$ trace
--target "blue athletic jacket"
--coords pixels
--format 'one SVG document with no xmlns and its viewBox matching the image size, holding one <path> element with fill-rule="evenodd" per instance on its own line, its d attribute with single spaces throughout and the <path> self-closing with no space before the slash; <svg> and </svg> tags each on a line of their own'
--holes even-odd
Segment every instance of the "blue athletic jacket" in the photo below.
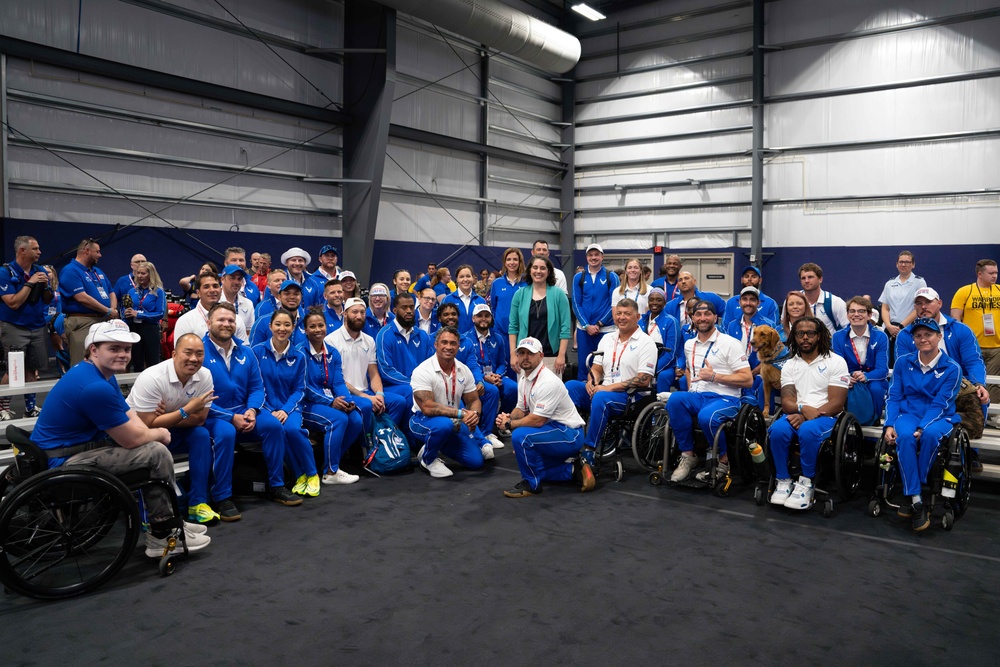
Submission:
<svg viewBox="0 0 1000 667">
<path fill-rule="evenodd" d="M 270 322 L 272 311 L 265 316 L 256 320 L 251 332 L 249 332 L 250 344 L 252 346 L 269 341 L 271 337 Z M 295 326 L 291 340 L 292 345 L 298 347 L 306 343 L 307 339 L 304 328 L 304 319 L 305 313 L 304 306 L 299 306 Z"/>
<path fill-rule="evenodd" d="M 340 396 L 349 399 L 350 393 L 343 376 L 342 363 L 342 358 L 338 350 L 329 344 L 324 343 L 325 353 L 321 355 L 313 352 L 309 343 L 300 349 L 307 358 L 307 369 L 304 402 L 311 404 L 331 405 L 335 397 Z M 327 395 L 325 390 L 329 390 L 332 395 Z"/>
<path fill-rule="evenodd" d="M 662 311 L 654 321 L 663 342 L 664 349 L 658 357 L 657 372 L 661 373 L 668 369 L 674 369 L 678 354 L 683 350 L 680 327 L 676 318 L 670 315 L 666 311 Z M 640 319 L 639 327 L 644 333 L 649 331 L 649 318 L 652 313 L 647 311 Z"/>
<path fill-rule="evenodd" d="M 600 321 L 605 326 L 613 325 L 611 302 L 612 292 L 619 287 L 620 282 L 616 273 L 602 267 L 596 274 L 591 274 L 588 268 L 572 277 L 572 304 L 579 328 L 595 325 Z M 558 340 L 554 346 L 558 349 Z"/>
<path fill-rule="evenodd" d="M 717 327 L 720 331 L 724 331 L 724 324 L 723 319 L 725 311 L 726 305 L 724 300 L 716 294 L 712 292 L 703 292 L 695 288 L 695 298 L 711 302 L 715 307 L 718 316 Z M 686 307 L 686 301 L 683 296 L 678 291 L 678 296 L 666 304 L 664 311 L 681 320 L 680 313 L 680 308 Z"/>
<path fill-rule="evenodd" d="M 774 322 L 780 322 L 780 311 L 778 306 L 774 299 L 761 292 L 759 298 L 758 312 L 765 318 Z M 731 297 L 726 301 L 724 313 L 722 319 L 723 324 L 728 327 L 729 323 L 735 320 L 742 318 L 743 314 L 740 305 L 740 295 L 738 294 Z"/>
<path fill-rule="evenodd" d="M 441 303 L 452 303 L 458 308 L 459 316 L 457 327 L 460 334 L 464 335 L 475 328 L 472 319 L 472 311 L 477 304 L 483 304 L 488 305 L 485 299 L 473 291 L 467 309 L 462 299 L 460 298 L 458 289 L 445 297 Z"/>
<path fill-rule="evenodd" d="M 851 327 L 845 327 L 832 335 L 832 352 L 842 357 L 847 361 L 849 372 L 853 373 L 861 370 L 868 381 L 885 381 L 888 377 L 888 349 L 889 345 L 888 336 L 881 330 L 869 325 L 869 341 L 867 346 L 866 359 L 863 365 L 859 363 L 851 341 Z"/>
<path fill-rule="evenodd" d="M 943 332 L 943 338 L 947 355 L 960 366 L 964 377 L 977 384 L 985 384 L 986 370 L 979 345 L 975 335 L 967 325 L 948 316 L 944 316 L 946 321 Z M 913 342 L 910 326 L 899 331 L 896 341 L 896 353 L 897 359 L 906 354 L 916 353 L 916 348 Z"/>
<path fill-rule="evenodd" d="M 463 338 L 461 347 L 470 347 L 473 356 L 480 367 L 480 371 L 487 366 L 492 366 L 492 372 L 502 376 L 506 374 L 509 364 L 509 338 L 500 336 L 496 331 L 491 329 L 486 341 L 481 344 L 476 330 L 467 333 Z M 463 360 L 471 369 L 471 363 Z"/>
<path fill-rule="evenodd" d="M 290 343 L 285 355 L 279 361 L 275 356 L 269 341 L 252 346 L 252 350 L 258 361 L 261 375 L 265 390 L 265 408 L 271 411 L 281 410 L 289 414 L 300 409 L 305 394 L 306 378 L 306 355 L 294 345 Z"/>
<path fill-rule="evenodd" d="M 943 420 L 953 424 L 960 421 L 955 404 L 961 385 L 962 371 L 958 364 L 944 352 L 935 368 L 925 374 L 921 370 L 917 353 L 905 355 L 896 359 L 886 405 L 885 427 L 894 427 L 899 414 L 916 415 L 920 417 L 919 428 L 923 430 L 936 421 Z"/>
<path fill-rule="evenodd" d="M 210 408 L 210 415 L 230 422 L 235 414 L 241 414 L 251 408 L 263 411 L 265 403 L 265 391 L 258 362 L 251 348 L 237 339 L 233 339 L 234 347 L 230 359 L 230 369 L 226 368 L 225 362 L 216 349 L 208 334 L 203 337 L 205 352 L 204 366 L 209 369 L 212 375 L 216 398 Z"/>
<path fill-rule="evenodd" d="M 501 333 L 506 333 L 509 327 L 511 304 L 515 293 L 521 288 L 529 284 L 522 280 L 512 285 L 506 275 L 497 278 L 491 283 L 489 301 L 494 318 L 494 328 Z"/>
<path fill-rule="evenodd" d="M 363 331 L 374 339 L 377 337 L 379 331 L 385 326 L 387 326 L 393 322 L 395 318 L 393 313 L 387 311 L 386 316 L 385 324 L 380 324 L 378 320 L 369 307 L 366 311 L 365 323 Z"/>
<path fill-rule="evenodd" d="M 740 318 L 728 323 L 722 331 L 739 341 L 740 341 L 744 332 L 743 328 L 742 311 L 740 311 Z M 758 311 L 751 320 L 754 326 L 766 325 L 772 327 L 780 334 L 782 330 L 780 325 L 765 317 Z M 747 351 L 749 364 L 751 368 L 755 368 L 759 363 L 756 350 L 750 349 Z"/>
<path fill-rule="evenodd" d="M 379 331 L 376 340 L 376 352 L 379 372 L 385 385 L 409 385 L 413 370 L 422 362 L 435 353 L 432 339 L 426 333 L 415 326 L 411 330 L 409 342 L 400 334 L 398 325 L 394 324 L 384 327 Z"/>
</svg>

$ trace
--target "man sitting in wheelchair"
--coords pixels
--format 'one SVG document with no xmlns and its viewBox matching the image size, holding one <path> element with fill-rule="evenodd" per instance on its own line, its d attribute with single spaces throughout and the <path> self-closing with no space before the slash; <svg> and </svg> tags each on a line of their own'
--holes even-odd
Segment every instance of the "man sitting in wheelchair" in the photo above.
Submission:
<svg viewBox="0 0 1000 667">
<path fill-rule="evenodd" d="M 826 326 L 815 317 L 804 317 L 795 322 L 788 337 L 791 356 L 784 365 L 781 375 L 781 402 L 783 414 L 768 428 L 769 444 L 775 469 L 776 485 L 769 502 L 801 511 L 812 507 L 815 491 L 813 484 L 820 447 L 831 435 L 837 417 L 842 411 L 846 402 L 850 378 L 847 363 L 843 358 L 831 352 L 831 336 Z M 793 488 L 788 469 L 788 452 L 791 444 L 796 438 L 799 442 L 801 475 Z"/>
<path fill-rule="evenodd" d="M 926 482 L 930 468 L 935 459 L 940 442 L 960 420 L 956 412 L 956 401 L 961 385 L 962 371 L 959 365 L 941 349 L 942 332 L 937 319 L 919 317 L 908 328 L 917 351 L 900 357 L 895 361 L 886 409 L 884 437 L 887 443 L 895 444 L 904 494 L 912 503 L 912 508 L 903 501 L 898 511 L 900 517 L 911 518 L 914 531 L 922 531 L 930 525 L 929 511 L 921 499 L 921 485 Z"/>
<path fill-rule="evenodd" d="M 645 389 L 650 388 L 657 361 L 656 345 L 648 335 L 638 328 L 639 316 L 637 303 L 633 299 L 624 298 L 615 306 L 613 315 L 617 331 L 603 335 L 593 359 L 587 384 L 576 380 L 568 382 L 566 386 L 571 398 L 578 409 L 591 411 L 585 439 L 585 452 L 595 450 L 610 418 L 624 413 L 627 401 L 627 393 L 630 388 Z"/>
<path fill-rule="evenodd" d="M 148 428 L 124 399 L 114 374 L 125 370 L 131 357 L 132 344 L 139 341 L 139 335 L 131 332 L 121 319 L 91 325 L 85 341 L 85 359 L 71 369 L 55 386 L 46 399 L 45 408 L 37 422 L 30 439 L 48 454 L 50 468 L 65 464 L 100 467 L 115 475 L 138 470 L 147 470 L 150 479 L 167 483 L 146 488 L 143 493 L 150 529 L 146 536 L 146 556 L 160 558 L 167 546 L 170 533 L 179 534 L 172 501 L 174 482 L 173 458 L 166 446 L 172 439 L 167 428 Z M 186 545 L 189 552 L 203 549 L 211 542 L 204 525 L 184 523 Z"/>
</svg>

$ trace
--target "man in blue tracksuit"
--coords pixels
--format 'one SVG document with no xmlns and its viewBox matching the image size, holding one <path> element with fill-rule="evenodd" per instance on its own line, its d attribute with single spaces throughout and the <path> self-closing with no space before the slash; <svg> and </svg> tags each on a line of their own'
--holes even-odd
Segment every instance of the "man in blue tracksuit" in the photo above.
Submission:
<svg viewBox="0 0 1000 667">
<path fill-rule="evenodd" d="M 415 326 L 415 302 L 412 294 L 405 293 L 394 296 L 393 310 L 395 319 L 379 331 L 376 340 L 376 351 L 379 373 L 382 379 L 384 390 L 401 396 L 412 406 L 412 394 L 410 379 L 414 369 L 425 360 L 434 354 L 434 345 L 429 335 Z"/>
<path fill-rule="evenodd" d="M 294 346 L 302 346 L 306 341 L 304 326 L 305 308 L 302 304 L 302 293 L 300 285 L 292 280 L 284 280 L 279 293 L 278 307 L 293 313 L 295 327 L 291 341 Z M 270 321 L 274 311 L 272 310 L 265 315 L 257 319 L 252 330 L 249 334 L 248 346 L 252 346 L 266 341 L 271 338 Z"/>
<path fill-rule="evenodd" d="M 759 293 L 759 301 L 758 310 L 763 317 L 773 322 L 780 322 L 780 310 L 775 300 L 762 292 L 760 287 L 762 280 L 760 269 L 754 266 L 747 266 L 742 270 L 741 277 L 742 288 L 749 286 L 755 287 Z M 723 318 L 723 326 L 728 327 L 729 323 L 742 317 L 742 311 L 740 302 L 741 290 L 740 294 L 735 295 L 726 301 L 725 312 Z"/>
<path fill-rule="evenodd" d="M 612 314 L 611 301 L 612 293 L 619 287 L 618 275 L 602 266 L 604 254 L 601 246 L 595 243 L 586 248 L 587 269 L 573 277 L 572 304 L 577 320 L 577 348 L 579 363 L 578 380 L 585 383 L 588 377 L 587 357 L 595 351 L 603 335 L 615 330 Z"/>
<path fill-rule="evenodd" d="M 687 308 L 690 299 L 703 300 L 711 302 L 716 313 L 720 314 L 720 323 L 717 327 L 722 331 L 721 315 L 725 310 L 726 304 L 724 300 L 713 292 L 702 291 L 697 288 L 697 281 L 691 272 L 682 271 L 678 274 L 677 289 L 677 296 L 668 302 L 665 308 L 667 313 L 677 318 L 683 330 L 684 326 L 692 324 Z"/>
<path fill-rule="evenodd" d="M 740 307 L 739 316 L 728 322 L 724 327 L 725 333 L 739 341 L 746 352 L 751 370 L 754 375 L 754 385 L 748 392 L 755 396 L 758 407 L 763 409 L 765 400 L 771 399 L 763 396 L 763 383 L 757 370 L 759 363 L 756 350 L 752 346 L 752 340 L 755 329 L 759 326 L 766 325 L 776 330 L 780 335 L 782 331 L 781 326 L 763 315 L 759 309 L 760 299 L 760 292 L 755 286 L 745 286 L 738 296 Z"/>
<path fill-rule="evenodd" d="M 647 295 L 647 302 L 649 309 L 640 319 L 638 327 L 653 339 L 654 344 L 662 345 L 663 349 L 658 353 L 657 368 L 657 393 L 667 391 L 675 382 L 675 366 L 677 362 L 678 352 L 683 346 L 681 339 L 680 327 L 677 319 L 665 311 L 666 297 L 663 290 L 656 287 L 651 287 Z"/>
<path fill-rule="evenodd" d="M 910 326 L 910 335 L 918 352 L 896 357 L 887 405 L 884 437 L 889 444 L 895 444 L 904 493 L 912 502 L 912 508 L 904 500 L 899 509 L 899 516 L 912 519 L 913 530 L 922 531 L 930 525 L 928 508 L 921 501 L 921 484 L 925 482 L 941 441 L 960 420 L 955 403 L 961 386 L 962 372 L 958 364 L 939 348 L 942 336 L 938 321 L 930 318 L 918 318 Z"/>
<path fill-rule="evenodd" d="M 219 303 L 209 312 L 209 330 L 203 339 L 205 350 L 205 367 L 211 371 L 216 397 L 212 404 L 205 426 L 211 434 L 216 447 L 234 448 L 237 439 L 259 438 L 262 442 L 268 473 L 267 489 L 268 497 L 278 503 L 288 506 L 301 504 L 302 500 L 290 492 L 284 485 L 284 468 L 285 440 L 281 423 L 269 412 L 264 410 L 265 392 L 257 359 L 249 346 L 234 338 L 237 314 L 234 307 L 227 303 Z"/>
<path fill-rule="evenodd" d="M 497 387 L 500 391 L 500 408 L 505 412 L 512 410 L 517 398 L 517 382 L 507 377 L 509 363 L 509 341 L 507 336 L 501 336 L 495 327 L 492 311 L 488 305 L 478 304 L 473 311 L 474 331 L 466 334 L 465 339 L 470 342 L 484 376 L 484 381 Z"/>
</svg>

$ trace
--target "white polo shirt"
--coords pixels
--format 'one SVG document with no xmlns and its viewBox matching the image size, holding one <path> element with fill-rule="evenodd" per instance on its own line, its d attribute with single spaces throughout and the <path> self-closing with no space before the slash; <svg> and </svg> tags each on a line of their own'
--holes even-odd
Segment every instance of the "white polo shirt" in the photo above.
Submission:
<svg viewBox="0 0 1000 667">
<path fill-rule="evenodd" d="M 694 380 L 698 371 L 705 366 L 706 356 L 708 365 L 719 375 L 730 375 L 744 368 L 749 368 L 748 357 L 742 344 L 736 339 L 716 329 L 708 340 L 702 344 L 697 335 L 684 344 L 685 358 L 692 380 L 689 391 L 697 393 L 708 392 L 739 398 L 742 389 L 715 382 L 701 381 Z"/>
<path fill-rule="evenodd" d="M 832 315 L 836 322 L 833 321 L 827 316 L 825 303 L 827 291 L 821 289 L 819 297 L 816 303 L 809 306 L 812 312 L 813 316 L 820 320 L 827 328 L 832 335 L 837 329 L 837 323 L 842 328 L 849 325 L 849 321 L 847 317 L 846 304 L 843 299 L 830 293 L 830 307 Z"/>
<path fill-rule="evenodd" d="M 598 346 L 598 351 L 604 351 L 603 356 L 596 356 L 592 364 L 600 366 L 604 369 L 603 386 L 630 380 L 641 373 L 654 375 L 657 358 L 656 346 L 652 339 L 640 329 L 636 329 L 630 338 L 624 341 L 620 340 L 618 330 L 603 336 Z"/>
<path fill-rule="evenodd" d="M 838 355 L 832 354 L 819 356 L 810 364 L 798 356 L 791 357 L 783 366 L 781 376 L 781 386 L 795 386 L 797 397 L 797 402 L 817 409 L 828 402 L 828 390 L 829 386 L 848 388 L 850 383 L 850 375 L 846 361 Z"/>
<path fill-rule="evenodd" d="M 211 372 L 205 367 L 200 368 L 196 374 L 190 378 L 186 384 L 182 385 L 175 371 L 173 359 L 168 359 L 146 369 L 139 375 L 126 400 L 129 406 L 138 412 L 145 413 L 155 412 L 161 401 L 166 412 L 172 412 L 184 406 L 191 398 L 212 392 L 214 388 Z"/>
<path fill-rule="evenodd" d="M 174 330 L 174 341 L 178 340 L 183 334 L 192 333 L 203 339 L 208 330 L 208 313 L 199 302 L 196 307 L 183 315 L 177 320 Z M 245 342 L 249 342 L 249 337 L 242 318 L 238 315 L 236 319 L 234 337 Z"/>
<path fill-rule="evenodd" d="M 229 301 L 223 291 L 219 301 L 232 303 L 237 309 L 237 315 L 242 321 L 246 331 L 251 331 L 256 318 L 254 306 L 250 300 L 242 294 L 237 292 L 235 303 Z"/>
<path fill-rule="evenodd" d="M 467 366 L 456 360 L 454 364 L 454 374 L 442 372 L 436 353 L 417 366 L 411 376 L 411 387 L 414 394 L 419 391 L 432 391 L 436 402 L 444 407 L 461 408 L 462 396 L 466 393 L 475 391 L 475 378 Z M 412 412 L 417 413 L 421 412 L 415 399 L 412 406 Z"/>
<path fill-rule="evenodd" d="M 585 422 L 580 416 L 561 379 L 544 365 L 540 364 L 529 376 L 519 372 L 517 403 L 516 407 L 527 413 L 541 416 L 571 428 L 582 428 Z"/>
<path fill-rule="evenodd" d="M 346 326 L 342 326 L 327 336 L 323 341 L 338 350 L 342 358 L 342 368 L 345 381 L 353 387 L 361 391 L 366 391 L 370 388 L 368 374 L 369 364 L 377 364 L 376 352 L 374 339 L 363 331 L 359 333 L 356 339 L 352 338 Z"/>
</svg>

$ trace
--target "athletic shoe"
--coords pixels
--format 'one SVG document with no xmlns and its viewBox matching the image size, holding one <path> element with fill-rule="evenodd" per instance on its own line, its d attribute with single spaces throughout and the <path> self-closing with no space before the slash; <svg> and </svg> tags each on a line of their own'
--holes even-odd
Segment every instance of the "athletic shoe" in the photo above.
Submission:
<svg viewBox="0 0 1000 667">
<path fill-rule="evenodd" d="M 267 494 L 268 498 L 273 501 L 286 506 L 296 506 L 302 504 L 302 498 L 294 496 L 285 486 L 280 486 L 278 487 L 268 487 Z"/>
<path fill-rule="evenodd" d="M 572 476 L 573 480 L 579 484 L 581 492 L 587 492 L 593 490 L 596 485 L 596 479 L 592 467 L 584 460 L 580 456 L 573 460 Z"/>
<path fill-rule="evenodd" d="M 307 475 L 303 475 L 299 476 L 292 488 L 291 493 L 302 496 L 306 495 L 306 491 L 308 480 Z"/>
<path fill-rule="evenodd" d="M 146 543 L 145 553 L 148 558 L 159 558 L 168 553 L 183 553 L 183 548 L 179 537 L 180 529 L 174 529 L 168 537 L 157 538 L 148 532 L 145 537 Z M 212 539 L 205 533 L 199 534 L 185 528 L 185 540 L 188 551 L 193 552 L 206 548 Z M 173 549 L 169 545 L 170 537 L 177 537 Z"/>
<path fill-rule="evenodd" d="M 230 497 L 217 503 L 218 512 L 222 521 L 225 522 L 233 522 L 238 521 L 243 517 Z"/>
<path fill-rule="evenodd" d="M 493 445 L 489 444 L 484 444 L 481 448 L 481 452 L 485 460 L 493 460 L 495 457 L 494 449 Z"/>
<path fill-rule="evenodd" d="M 211 508 L 208 504 L 202 503 L 189 507 L 188 516 L 188 521 L 202 524 L 209 524 L 220 520 L 220 515 Z"/>
<path fill-rule="evenodd" d="M 512 433 L 509 429 L 505 428 L 499 428 L 498 433 L 500 437 L 509 437 L 513 434 Z"/>
<path fill-rule="evenodd" d="M 670 481 L 675 483 L 687 480 L 690 476 L 693 470 L 698 464 L 698 459 L 696 455 L 692 454 L 682 454 L 677 467 L 670 476 Z"/>
<path fill-rule="evenodd" d="M 0 410 L 0 421 L 11 421 L 15 419 L 14 414 L 8 409 Z"/>
<path fill-rule="evenodd" d="M 805 477 L 800 476 L 787 500 L 786 500 L 783 506 L 790 509 L 803 510 L 810 508 L 813 503 L 815 490 L 811 480 Z"/>
<path fill-rule="evenodd" d="M 716 470 L 715 477 L 716 481 L 720 480 L 728 475 L 730 469 L 728 463 L 719 462 L 716 466 Z M 707 469 L 696 474 L 696 480 L 705 483 L 709 483 L 709 476 L 711 473 L 711 469 Z"/>
<path fill-rule="evenodd" d="M 308 477 L 306 481 L 305 494 L 310 497 L 317 497 L 320 493 L 320 477 L 317 473 Z"/>
<path fill-rule="evenodd" d="M 913 514 L 911 505 L 909 499 L 901 500 L 900 504 L 897 510 L 897 515 L 901 518 L 907 519 L 911 518 Z"/>
<path fill-rule="evenodd" d="M 927 507 L 921 502 L 919 503 L 914 503 L 912 507 L 912 525 L 914 530 L 919 532 L 924 530 L 931 524 Z"/>
<path fill-rule="evenodd" d="M 417 457 L 420 465 L 423 469 L 427 470 L 431 477 L 438 478 L 447 478 L 454 474 L 445 464 L 442 459 L 436 458 L 429 464 L 425 463 L 424 458 L 425 447 L 421 447 L 418 453 Z"/>
<path fill-rule="evenodd" d="M 184 521 L 183 523 L 185 530 L 191 533 L 198 534 L 207 534 L 208 528 L 201 524 Z"/>
<path fill-rule="evenodd" d="M 324 474 L 322 479 L 322 483 L 328 485 L 346 485 L 355 483 L 359 481 L 360 477 L 349 473 L 339 468 L 336 472 Z"/>
<path fill-rule="evenodd" d="M 491 433 L 486 435 L 486 439 L 489 441 L 495 451 L 496 450 L 503 449 L 506 445 L 495 435 Z"/>
<path fill-rule="evenodd" d="M 540 486 L 533 490 L 527 480 L 522 480 L 511 489 L 505 490 L 503 493 L 505 497 L 512 498 L 521 498 L 528 497 L 540 494 L 543 488 Z"/>
<path fill-rule="evenodd" d="M 40 408 L 36 406 L 32 409 L 25 412 L 24 417 L 27 418 L 36 418 L 40 416 L 41 412 Z"/>
<path fill-rule="evenodd" d="M 776 505 L 783 505 L 792 493 L 792 481 L 789 477 L 788 479 L 781 479 L 777 480 L 776 485 L 769 502 Z"/>
</svg>

